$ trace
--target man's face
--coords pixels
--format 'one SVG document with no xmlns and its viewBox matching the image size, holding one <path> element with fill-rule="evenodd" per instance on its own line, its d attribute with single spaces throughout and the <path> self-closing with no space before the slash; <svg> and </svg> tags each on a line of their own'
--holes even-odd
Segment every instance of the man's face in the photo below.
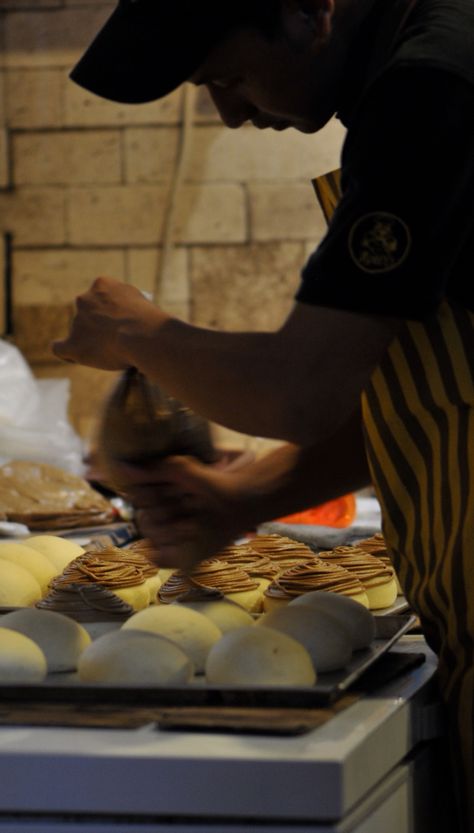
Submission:
<svg viewBox="0 0 474 833">
<path fill-rule="evenodd" d="M 269 39 L 252 29 L 241 29 L 234 32 L 218 45 L 191 79 L 192 83 L 206 85 L 224 124 L 234 129 L 249 121 L 259 129 L 270 128 L 281 131 L 291 126 L 304 133 L 311 133 L 321 129 L 337 109 L 336 94 L 338 74 L 333 52 L 327 44 L 316 43 L 310 38 L 299 38 L 298 46 L 282 32 Z"/>
</svg>

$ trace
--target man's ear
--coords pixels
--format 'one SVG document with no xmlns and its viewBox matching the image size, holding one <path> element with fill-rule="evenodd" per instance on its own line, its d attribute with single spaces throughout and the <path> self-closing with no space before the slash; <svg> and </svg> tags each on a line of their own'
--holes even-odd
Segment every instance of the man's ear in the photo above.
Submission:
<svg viewBox="0 0 474 833">
<path fill-rule="evenodd" d="M 290 42 L 301 45 L 313 42 L 324 42 L 331 33 L 332 21 L 335 9 L 335 0 L 281 0 L 282 18 L 285 33 Z"/>
</svg>

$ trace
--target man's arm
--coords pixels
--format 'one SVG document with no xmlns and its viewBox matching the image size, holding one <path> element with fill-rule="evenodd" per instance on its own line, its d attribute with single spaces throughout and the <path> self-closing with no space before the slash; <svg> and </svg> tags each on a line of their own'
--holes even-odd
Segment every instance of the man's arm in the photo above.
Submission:
<svg viewBox="0 0 474 833">
<path fill-rule="evenodd" d="M 347 421 L 325 440 L 306 447 L 289 444 L 283 445 L 251 464 L 242 472 L 236 471 L 234 491 L 237 504 L 241 501 L 248 527 L 300 510 L 312 507 L 370 485 L 371 479 L 365 449 L 360 408 L 357 408 Z"/>
<path fill-rule="evenodd" d="M 397 330 L 398 321 L 297 303 L 282 329 L 272 333 L 228 333 L 199 328 L 170 317 L 142 297 L 138 290 L 107 278 L 99 278 L 77 304 L 77 314 L 69 338 L 54 345 L 58 357 L 93 366 L 114 369 L 134 366 L 159 383 L 171 394 L 211 420 L 244 433 L 287 440 L 302 445 L 308 445 L 331 435 L 337 427 L 347 421 L 358 404 L 360 393 Z"/>
<path fill-rule="evenodd" d="M 303 508 L 314 506 L 367 485 L 371 482 L 364 447 L 360 413 L 358 408 L 344 424 L 325 441 L 305 448 L 289 444 L 276 449 L 259 460 L 233 472 L 220 471 L 187 458 L 174 458 L 159 464 L 151 463 L 145 467 L 126 466 L 117 468 L 114 477 L 127 484 L 127 494 L 135 508 L 138 525 L 143 535 L 152 539 L 158 547 L 160 564 L 189 569 L 200 560 L 212 556 L 236 538 L 254 528 L 261 523 Z"/>
</svg>

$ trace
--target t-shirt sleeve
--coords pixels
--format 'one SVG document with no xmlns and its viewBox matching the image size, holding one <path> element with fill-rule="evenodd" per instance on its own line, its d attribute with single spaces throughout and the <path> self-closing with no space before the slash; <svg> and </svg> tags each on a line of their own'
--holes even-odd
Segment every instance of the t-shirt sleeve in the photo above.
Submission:
<svg viewBox="0 0 474 833">
<path fill-rule="evenodd" d="M 468 274 L 461 274 L 468 266 L 466 251 L 471 251 L 474 232 L 474 90 L 463 78 L 441 70 L 404 67 L 390 70 L 375 83 L 358 110 L 353 126 L 349 129 L 342 156 L 342 196 L 325 237 L 303 269 L 301 286 L 296 297 L 299 302 L 367 313 L 421 319 L 434 310 L 446 295 L 456 294 L 458 288 L 472 283 L 472 259 Z"/>
</svg>

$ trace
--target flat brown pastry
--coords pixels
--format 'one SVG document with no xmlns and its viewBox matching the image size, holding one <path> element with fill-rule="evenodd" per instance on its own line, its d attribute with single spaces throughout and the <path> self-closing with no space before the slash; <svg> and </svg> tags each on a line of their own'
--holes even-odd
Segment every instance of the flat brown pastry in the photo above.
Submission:
<svg viewBox="0 0 474 833">
<path fill-rule="evenodd" d="M 82 478 L 50 465 L 25 461 L 12 461 L 0 467 L 0 511 L 10 521 L 26 524 L 31 530 L 42 530 L 81 527 L 109 523 L 115 518 L 115 512 L 111 504 Z"/>
</svg>

